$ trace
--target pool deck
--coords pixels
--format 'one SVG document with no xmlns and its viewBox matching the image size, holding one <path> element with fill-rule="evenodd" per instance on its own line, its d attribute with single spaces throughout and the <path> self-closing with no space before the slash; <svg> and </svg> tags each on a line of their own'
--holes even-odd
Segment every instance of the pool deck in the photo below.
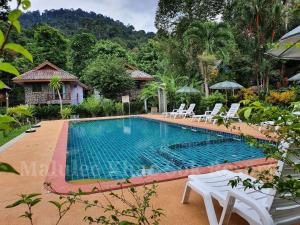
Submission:
<svg viewBox="0 0 300 225">
<path fill-rule="evenodd" d="M 35 224 L 49 225 L 54 223 L 56 216 L 56 212 L 53 207 L 46 202 L 49 200 L 56 200 L 58 195 L 47 193 L 44 187 L 44 183 L 48 176 L 48 171 L 52 161 L 53 155 L 59 144 L 60 137 L 66 123 L 62 120 L 56 121 L 48 121 L 42 122 L 42 127 L 37 129 L 37 132 L 26 135 L 0 154 L 0 161 L 4 161 L 9 163 L 15 167 L 21 174 L 20 176 L 1 173 L 0 186 L 1 184 L 0 201 L 0 224 L 11 225 L 17 225 L 28 224 L 28 222 L 19 216 L 23 212 L 24 208 L 20 207 L 12 209 L 3 208 L 17 199 L 17 194 L 38 192 L 43 194 L 44 203 L 37 206 L 33 211 Z M 165 209 L 166 217 L 162 217 L 162 224 L 183 225 L 181 224 L 194 225 L 206 225 L 208 222 L 202 199 L 197 195 L 192 193 L 189 204 L 181 205 L 180 201 L 186 178 L 159 183 L 158 192 L 158 196 L 153 202 L 155 206 Z M 189 119 L 175 119 L 176 123 L 187 125 L 191 125 L 225 132 L 242 133 L 262 138 L 257 129 L 238 123 L 233 125 L 238 129 L 230 129 L 220 126 L 220 127 L 209 124 L 193 122 Z M 83 206 L 77 205 L 72 209 L 69 215 L 64 218 L 61 224 L 86 224 L 81 219 L 86 215 L 102 215 L 101 210 L 92 210 L 85 212 Z M 241 225 L 248 224 L 235 214 L 229 223 L 233 225 L 237 224 Z M 169 119 L 159 115 L 143 115 L 148 118 L 163 120 L 174 123 L 174 119 Z M 92 200 L 96 199 L 105 201 L 103 195 L 100 193 L 86 196 L 86 199 Z M 220 207 L 216 206 L 219 215 L 221 211 Z M 121 203 L 111 200 L 118 205 Z"/>
</svg>

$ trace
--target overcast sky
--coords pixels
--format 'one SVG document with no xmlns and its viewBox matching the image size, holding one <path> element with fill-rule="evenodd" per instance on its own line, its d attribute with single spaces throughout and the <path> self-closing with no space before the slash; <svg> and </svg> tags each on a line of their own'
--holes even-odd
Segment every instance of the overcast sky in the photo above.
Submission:
<svg viewBox="0 0 300 225">
<path fill-rule="evenodd" d="M 154 24 L 155 14 L 158 0 L 31 0 L 32 6 L 30 10 L 38 10 L 42 11 L 46 9 L 58 9 L 62 8 L 75 9 L 80 8 L 86 11 L 93 11 L 123 22 L 126 25 L 131 24 L 138 30 L 142 29 L 146 31 L 156 31 Z"/>
</svg>

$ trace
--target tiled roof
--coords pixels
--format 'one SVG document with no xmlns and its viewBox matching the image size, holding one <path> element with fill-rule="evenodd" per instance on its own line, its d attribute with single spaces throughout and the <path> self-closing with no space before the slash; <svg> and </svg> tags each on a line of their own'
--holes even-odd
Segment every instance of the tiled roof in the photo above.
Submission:
<svg viewBox="0 0 300 225">
<path fill-rule="evenodd" d="M 128 65 L 126 65 L 127 72 L 129 73 L 134 80 L 152 80 L 155 78 L 149 74 L 139 70 L 136 68 L 132 66 Z"/>
<path fill-rule="evenodd" d="M 53 76 L 59 76 L 61 79 L 61 81 L 73 81 L 77 83 L 81 86 L 85 88 L 89 88 L 87 86 L 80 82 L 78 78 L 74 75 L 73 75 L 68 72 L 61 69 L 48 61 L 45 61 L 45 62 L 41 64 L 35 68 L 23 74 L 18 77 L 13 78 L 13 81 L 17 83 L 33 82 L 46 81 L 50 81 Z"/>
<path fill-rule="evenodd" d="M 18 77 L 13 78 L 13 80 L 17 81 L 36 80 L 43 80 L 43 81 L 47 80 L 51 80 L 51 78 L 55 75 L 59 76 L 60 77 L 62 81 L 73 80 L 78 80 L 78 78 L 74 75 L 70 74 L 70 73 L 59 68 L 53 64 L 47 61 L 45 61 L 45 62 L 33 69 L 25 73 Z"/>
</svg>

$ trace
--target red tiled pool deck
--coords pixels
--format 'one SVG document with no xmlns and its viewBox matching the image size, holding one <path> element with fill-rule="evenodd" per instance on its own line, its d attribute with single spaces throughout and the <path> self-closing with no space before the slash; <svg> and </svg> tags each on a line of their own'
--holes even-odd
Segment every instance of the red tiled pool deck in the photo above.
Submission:
<svg viewBox="0 0 300 225">
<path fill-rule="evenodd" d="M 95 185 L 99 187 L 97 183 L 81 184 L 74 184 L 66 182 L 64 178 L 65 174 L 66 151 L 67 139 L 68 121 L 60 121 L 48 121 L 42 122 L 42 127 L 38 129 L 36 133 L 29 134 L 0 154 L 0 161 L 4 161 L 13 165 L 21 174 L 20 176 L 9 174 L 1 174 L 0 185 L 1 185 L 0 200 L 0 224 L 12 225 L 27 224 L 26 220 L 17 217 L 23 212 L 20 208 L 12 209 L 4 209 L 5 205 L 10 203 L 17 199 L 16 195 L 22 193 L 27 193 L 38 192 L 43 193 L 44 203 L 37 206 L 34 215 L 34 220 L 35 224 L 49 225 L 54 223 L 56 210 L 45 202 L 49 200 L 57 199 L 56 195 L 47 193 L 43 186 L 44 182 L 51 182 L 51 186 L 58 192 L 63 193 L 67 193 L 70 191 L 76 191 L 80 188 L 87 192 L 91 192 Z M 135 185 L 139 185 L 155 181 L 159 182 L 158 193 L 158 198 L 153 200 L 154 205 L 165 210 L 166 217 L 162 217 L 162 224 L 170 224 L 204 225 L 208 224 L 206 213 L 201 197 L 193 193 L 189 204 L 185 205 L 180 204 L 180 200 L 186 179 L 185 178 L 190 174 L 206 173 L 226 168 L 231 170 L 240 169 L 244 169 L 250 166 L 263 166 L 275 163 L 272 161 L 267 161 L 264 159 L 256 159 L 205 167 L 148 176 L 132 178 L 131 180 Z M 250 127 L 244 124 L 237 123 L 230 129 L 209 124 L 193 122 L 189 119 L 178 119 L 174 120 L 158 115 L 143 115 L 146 117 L 171 122 L 210 129 L 238 134 L 242 133 L 254 136 L 260 138 L 264 138 L 254 127 Z M 75 205 L 70 214 L 63 220 L 61 224 L 86 224 L 81 220 L 86 214 L 82 206 Z M 117 181 L 101 182 L 101 191 L 118 189 Z M 233 216 L 229 224 L 248 224 L 237 216 Z M 104 199 L 101 193 L 86 196 L 85 199 Z M 104 212 L 91 210 L 90 215 L 99 215 Z M 220 208 L 216 205 L 218 214 L 220 214 Z M 118 201 L 114 204 L 120 204 Z"/>
</svg>

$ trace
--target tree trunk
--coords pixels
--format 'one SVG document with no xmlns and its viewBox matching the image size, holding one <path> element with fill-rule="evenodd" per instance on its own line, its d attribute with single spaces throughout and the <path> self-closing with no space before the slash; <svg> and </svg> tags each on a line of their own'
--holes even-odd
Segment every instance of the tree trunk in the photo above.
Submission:
<svg viewBox="0 0 300 225">
<path fill-rule="evenodd" d="M 269 73 L 267 73 L 266 76 L 266 94 L 268 94 L 269 90 Z"/>
<path fill-rule="evenodd" d="M 60 112 L 62 119 L 63 117 L 63 112 L 62 114 L 63 110 L 62 98 L 59 90 L 57 90 L 58 95 L 60 104 Z"/>
<path fill-rule="evenodd" d="M 208 97 L 209 95 L 208 79 L 207 74 L 207 66 L 203 61 L 199 59 L 199 65 L 200 71 L 203 77 L 204 83 L 205 97 Z"/>
</svg>

